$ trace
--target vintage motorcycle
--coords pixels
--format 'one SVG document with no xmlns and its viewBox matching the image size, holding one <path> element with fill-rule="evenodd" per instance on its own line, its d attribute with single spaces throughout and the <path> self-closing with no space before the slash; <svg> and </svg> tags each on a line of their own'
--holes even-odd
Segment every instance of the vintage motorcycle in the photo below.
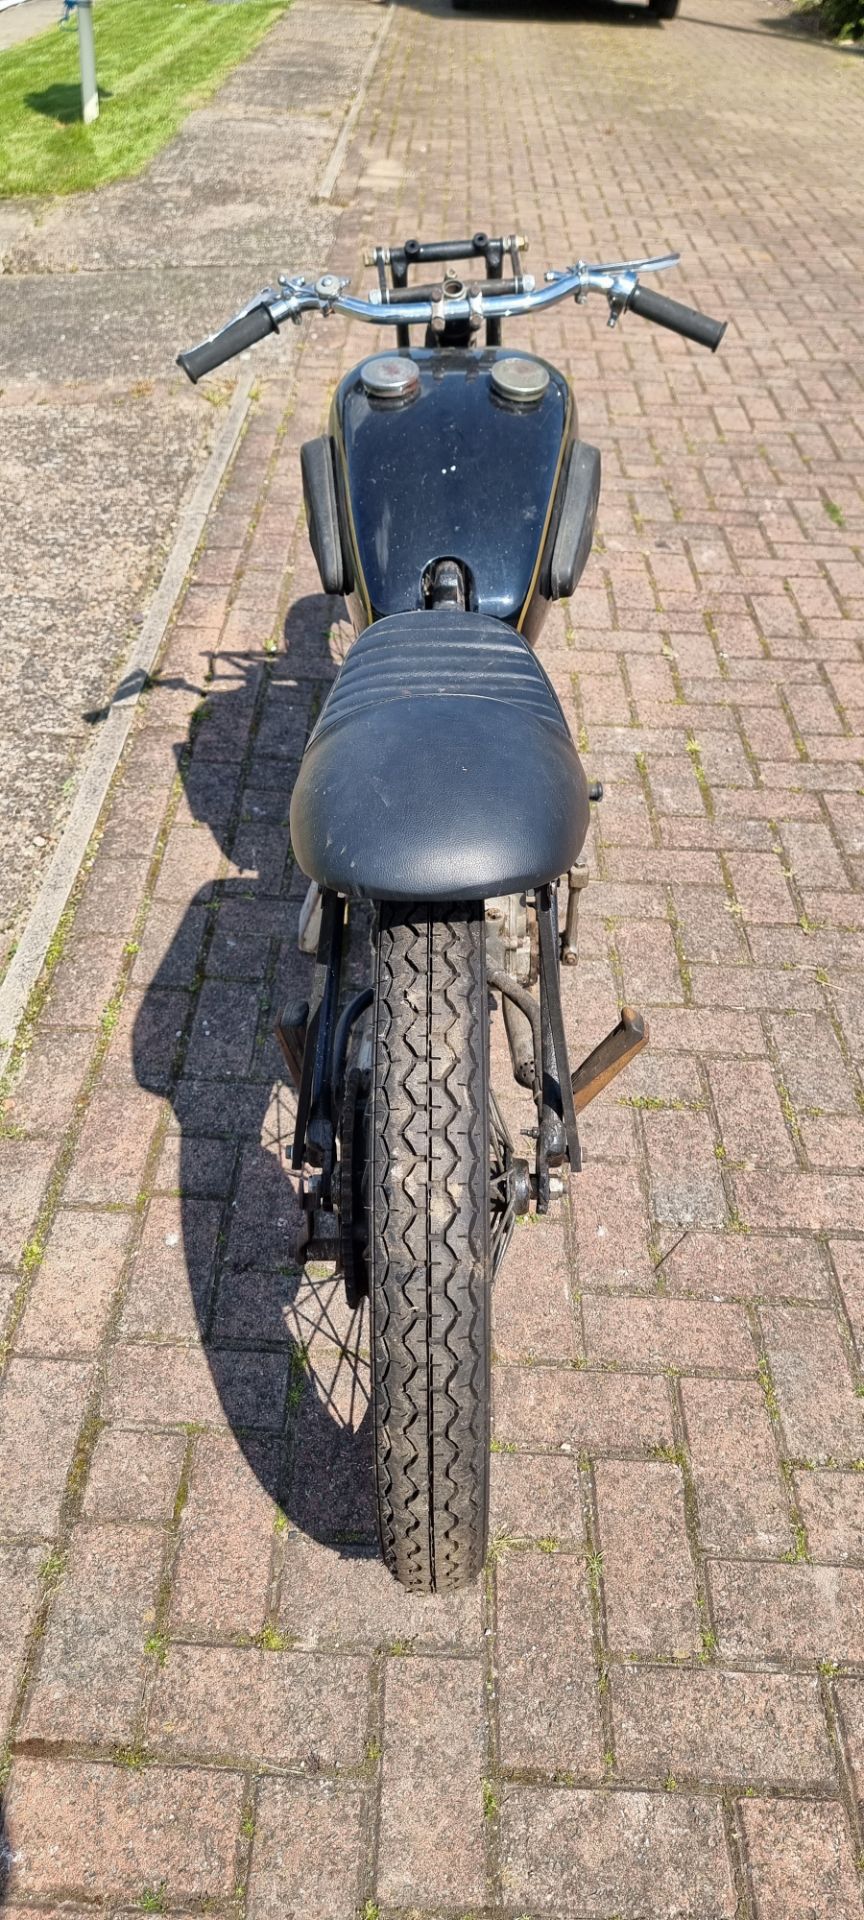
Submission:
<svg viewBox="0 0 864 1920">
<path fill-rule="evenodd" d="M 519 1215 L 545 1212 L 581 1159 L 576 1115 L 647 1043 L 646 1024 L 633 1009 L 571 1074 L 562 1012 L 560 965 L 575 962 L 578 904 L 588 871 L 580 860 L 593 798 L 558 699 L 533 650 L 550 603 L 573 593 L 591 550 L 600 483 L 600 453 L 580 440 L 568 380 L 546 360 L 502 348 L 501 322 L 596 293 L 608 300 L 610 326 L 630 311 L 716 351 L 726 327 L 641 285 L 638 274 L 674 267 L 679 256 L 547 272 L 540 286 L 522 268 L 522 235 L 375 248 L 378 285 L 367 299 L 349 296 L 347 279 L 285 277 L 178 362 L 193 381 L 308 311 L 395 326 L 397 351 L 369 357 L 339 384 L 327 433 L 301 449 L 308 531 L 325 593 L 346 596 L 357 636 L 312 728 L 290 804 L 295 859 L 312 884 L 302 940 L 314 934 L 317 963 L 313 999 L 287 1009 L 278 1031 L 298 1097 L 292 1167 L 304 1173 L 305 1257 L 337 1258 L 352 1307 L 369 1295 L 375 1467 L 380 1538 L 387 1566 L 413 1592 L 446 1591 L 476 1578 L 484 1561 L 488 1513 L 491 1285 Z M 537 1119 L 535 1166 L 517 1156 L 489 1080 L 490 990 L 500 995 L 516 1082 L 533 1092 Z M 341 985 L 347 902 L 372 902 L 372 983 L 345 1003 Z M 482 262 L 484 278 L 464 278 L 456 266 Z M 435 278 L 412 283 L 410 269 L 436 266 Z M 563 933 L 558 930 L 558 895 L 566 889 Z M 416 325 L 425 328 L 425 345 L 410 344 Z"/>
</svg>

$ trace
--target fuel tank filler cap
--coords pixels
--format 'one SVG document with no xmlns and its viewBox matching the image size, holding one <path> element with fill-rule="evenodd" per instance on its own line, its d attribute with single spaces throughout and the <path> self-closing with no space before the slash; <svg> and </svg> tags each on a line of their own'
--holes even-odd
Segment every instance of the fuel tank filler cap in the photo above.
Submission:
<svg viewBox="0 0 864 1920">
<path fill-rule="evenodd" d="M 536 359 L 509 356 L 494 361 L 491 370 L 491 382 L 494 389 L 500 396 L 524 407 L 538 404 L 549 387 L 550 377 L 548 369 Z"/>
<path fill-rule="evenodd" d="M 416 363 L 409 358 L 393 354 L 376 356 L 364 362 L 361 368 L 361 378 L 364 389 L 369 397 L 381 401 L 400 402 L 413 397 L 419 391 L 420 377 Z"/>
</svg>

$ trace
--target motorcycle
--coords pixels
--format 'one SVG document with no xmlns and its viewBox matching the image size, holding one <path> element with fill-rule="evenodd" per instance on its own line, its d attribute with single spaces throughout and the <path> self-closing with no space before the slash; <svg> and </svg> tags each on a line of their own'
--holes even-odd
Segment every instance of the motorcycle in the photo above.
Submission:
<svg viewBox="0 0 864 1920">
<path fill-rule="evenodd" d="M 534 651 L 549 604 L 574 593 L 591 549 L 600 488 L 600 452 L 580 439 L 569 381 L 547 360 L 502 346 L 502 322 L 597 293 L 608 301 L 610 326 L 631 312 L 716 351 L 726 326 L 643 286 L 639 275 L 675 267 L 679 255 L 547 272 L 541 285 L 523 270 L 524 236 L 378 246 L 366 258 L 378 281 L 368 298 L 352 297 L 342 276 L 284 277 L 178 362 L 193 382 L 307 311 L 395 327 L 397 350 L 367 358 L 340 382 L 328 430 L 300 451 L 309 536 L 325 593 L 345 596 L 357 636 L 311 730 L 291 800 L 290 823 L 295 859 L 310 882 L 300 942 L 317 954 L 313 999 L 287 1008 L 277 1030 L 298 1100 L 291 1166 L 303 1177 L 303 1258 L 336 1258 L 352 1308 L 369 1296 L 377 1519 L 385 1564 L 410 1591 L 445 1592 L 476 1579 L 485 1558 L 488 1517 L 491 1287 L 519 1215 L 544 1214 L 581 1163 L 577 1116 L 648 1042 L 646 1021 L 632 1008 L 574 1072 L 569 1065 L 559 968 L 575 962 L 589 808 L 603 789 L 589 786 L 560 703 Z M 490 993 L 501 1000 L 515 1081 L 532 1092 L 537 1118 L 534 1167 L 516 1153 L 489 1079 Z M 371 983 L 343 1003 L 342 967 L 349 902 L 372 903 Z M 438 272 L 417 284 L 409 275 L 422 267 Z"/>
</svg>

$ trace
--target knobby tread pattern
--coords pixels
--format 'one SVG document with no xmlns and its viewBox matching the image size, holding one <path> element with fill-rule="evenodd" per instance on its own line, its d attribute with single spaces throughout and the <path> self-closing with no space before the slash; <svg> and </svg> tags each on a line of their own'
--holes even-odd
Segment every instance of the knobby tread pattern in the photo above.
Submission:
<svg viewBox="0 0 864 1920">
<path fill-rule="evenodd" d="M 370 1124 L 371 1191 L 369 1260 L 372 1334 L 372 1393 L 379 1528 L 385 1563 L 412 1592 L 449 1591 L 476 1578 L 484 1560 L 488 1512 L 488 1476 L 490 1325 L 488 1018 L 485 972 L 485 923 L 482 902 L 452 905 L 383 905 L 379 910 Z"/>
</svg>

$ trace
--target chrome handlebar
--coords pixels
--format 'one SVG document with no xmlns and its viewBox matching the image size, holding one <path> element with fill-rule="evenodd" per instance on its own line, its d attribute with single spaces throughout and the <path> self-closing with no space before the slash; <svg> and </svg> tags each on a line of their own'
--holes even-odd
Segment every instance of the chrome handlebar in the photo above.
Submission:
<svg viewBox="0 0 864 1920">
<path fill-rule="evenodd" d="M 289 321 L 297 325 L 308 311 L 328 316 L 338 312 L 372 324 L 402 327 L 424 325 L 443 335 L 448 323 L 467 323 L 473 334 L 484 321 L 514 318 L 541 310 L 572 296 L 580 304 L 591 294 L 604 294 L 609 304 L 609 324 L 612 328 L 628 308 L 715 351 L 726 327 L 640 285 L 639 274 L 668 271 L 679 263 L 680 255 L 674 254 L 613 264 L 591 265 L 581 261 L 563 271 L 549 270 L 539 287 L 531 275 L 520 275 L 506 292 L 494 292 L 495 280 L 475 283 L 449 277 L 433 288 L 434 299 L 407 299 L 396 289 L 376 289 L 365 298 L 348 294 L 349 279 L 326 273 L 312 283 L 302 276 L 280 275 L 278 290 L 266 287 L 226 325 L 197 346 L 178 355 L 178 362 L 193 382 Z"/>
<path fill-rule="evenodd" d="M 398 325 L 432 325 L 446 321 L 516 317 L 546 308 L 572 295 L 580 303 L 591 293 L 605 293 L 610 305 L 609 324 L 613 326 L 631 298 L 640 272 L 668 270 L 680 263 L 680 254 L 609 265 L 591 266 L 582 261 L 562 271 L 548 270 L 544 285 L 538 286 L 532 275 L 522 275 L 516 292 L 502 294 L 494 292 L 494 280 L 469 285 L 460 280 L 443 281 L 440 300 L 402 300 L 385 296 L 376 288 L 365 298 L 344 293 L 351 281 L 329 273 L 310 283 L 303 277 L 279 276 L 280 294 L 268 288 L 250 305 L 267 304 L 277 327 L 289 319 L 298 325 L 305 312 L 316 311 L 328 316 L 337 311 L 373 324 Z"/>
</svg>

